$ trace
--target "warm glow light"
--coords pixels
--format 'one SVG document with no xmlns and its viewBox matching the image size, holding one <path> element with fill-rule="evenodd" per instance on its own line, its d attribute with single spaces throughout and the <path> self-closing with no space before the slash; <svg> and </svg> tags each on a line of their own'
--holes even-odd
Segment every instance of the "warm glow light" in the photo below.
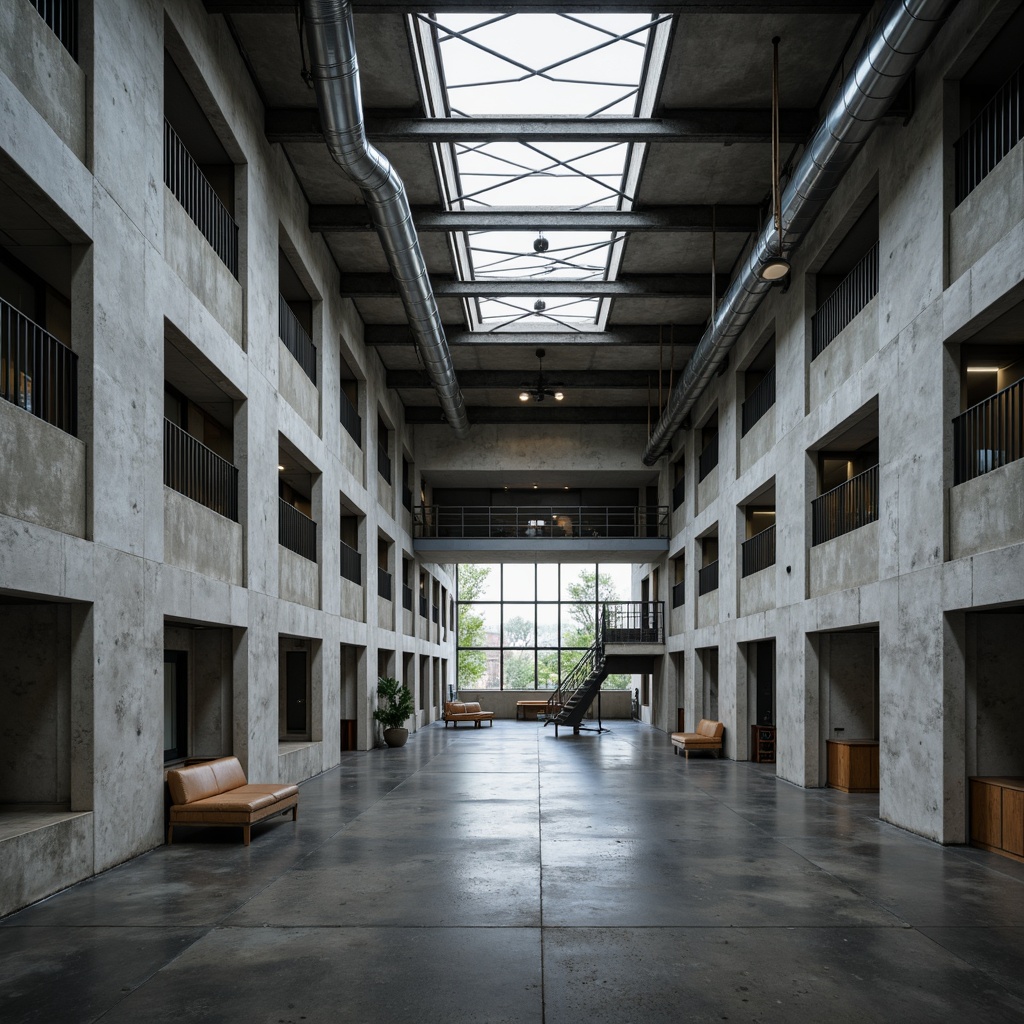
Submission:
<svg viewBox="0 0 1024 1024">
<path fill-rule="evenodd" d="M 789 262 L 781 257 L 773 257 L 761 265 L 759 271 L 761 278 L 766 281 L 772 282 L 781 280 L 789 274 L 791 268 Z"/>
<path fill-rule="evenodd" d="M 969 366 L 966 370 L 967 373 L 995 373 L 999 372 L 1000 367 L 988 366 Z"/>
<path fill-rule="evenodd" d="M 519 394 L 519 401 L 525 402 L 529 400 L 529 392 L 524 391 Z"/>
<path fill-rule="evenodd" d="M 279 471 L 283 471 L 285 470 L 285 466 L 283 465 L 279 465 L 278 467 Z"/>
<path fill-rule="evenodd" d="M 563 392 L 559 391 L 555 391 L 554 397 L 556 401 L 562 401 L 564 397 Z"/>
</svg>

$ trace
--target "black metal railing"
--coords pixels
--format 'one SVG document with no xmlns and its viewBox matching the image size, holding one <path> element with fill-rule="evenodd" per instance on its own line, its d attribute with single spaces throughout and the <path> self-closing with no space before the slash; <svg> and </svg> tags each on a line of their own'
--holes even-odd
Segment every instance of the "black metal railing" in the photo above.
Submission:
<svg viewBox="0 0 1024 1024">
<path fill-rule="evenodd" d="M 685 477 L 681 477 L 673 486 L 672 495 L 672 507 L 673 511 L 679 508 L 683 502 L 685 497 Z"/>
<path fill-rule="evenodd" d="M 709 593 L 718 589 L 719 583 L 719 562 L 717 560 L 698 570 L 698 595 L 704 595 Z"/>
<path fill-rule="evenodd" d="M 830 540 L 878 520 L 878 466 L 876 465 L 848 480 L 812 501 L 812 546 Z"/>
<path fill-rule="evenodd" d="M 72 57 L 77 61 L 78 57 L 78 0 L 30 0 L 33 6 Z"/>
<path fill-rule="evenodd" d="M 77 354 L 6 301 L 0 299 L 0 397 L 68 433 L 77 437 L 78 416 Z"/>
<path fill-rule="evenodd" d="M 234 276 L 238 277 L 238 227 L 228 210 L 185 147 L 166 118 L 164 124 L 164 179 L 165 183 Z"/>
<path fill-rule="evenodd" d="M 600 619 L 601 625 L 601 635 L 605 644 L 620 643 L 663 643 L 665 634 L 664 625 L 664 601 L 607 602 L 602 604 Z"/>
<path fill-rule="evenodd" d="M 279 296 L 279 337 L 289 351 L 312 382 L 316 385 L 316 348 L 309 335 L 299 321 L 283 296 Z"/>
<path fill-rule="evenodd" d="M 419 615 L 424 618 L 428 618 L 428 601 L 426 597 L 421 595 L 419 599 Z"/>
<path fill-rule="evenodd" d="M 317 524 L 292 505 L 279 498 L 279 544 L 312 561 L 317 562 L 316 541 L 316 532 Z"/>
<path fill-rule="evenodd" d="M 746 434 L 765 414 L 776 402 L 776 372 L 774 364 L 766 373 L 742 405 L 742 437 Z"/>
<path fill-rule="evenodd" d="M 954 418 L 953 423 L 954 465 L 954 486 L 1024 457 L 1024 379 L 1013 384 Z"/>
<path fill-rule="evenodd" d="M 392 575 L 384 568 L 378 567 L 377 574 L 378 596 L 388 601 L 392 601 Z"/>
<path fill-rule="evenodd" d="M 959 205 L 1024 136 L 1024 64 L 1014 71 L 954 144 L 955 205 Z"/>
<path fill-rule="evenodd" d="M 744 542 L 741 547 L 742 557 L 742 577 L 746 577 L 774 565 L 776 561 L 776 529 L 774 524 Z"/>
<path fill-rule="evenodd" d="M 361 419 L 355 407 L 343 389 L 339 389 L 340 423 L 360 447 L 362 446 L 361 425 Z"/>
<path fill-rule="evenodd" d="M 714 468 L 718 465 L 719 455 L 719 436 L 717 432 L 709 438 L 699 456 L 698 463 L 698 482 L 702 481 L 710 472 Z"/>
<path fill-rule="evenodd" d="M 412 611 L 413 609 L 413 589 L 407 585 L 403 584 L 402 591 L 402 605 L 405 610 Z"/>
<path fill-rule="evenodd" d="M 817 358 L 831 342 L 857 315 L 877 293 L 879 276 L 878 271 L 879 246 L 877 240 L 812 316 L 812 360 Z"/>
<path fill-rule="evenodd" d="M 359 551 L 343 541 L 340 541 L 340 575 L 345 578 L 357 584 L 361 584 L 361 557 Z"/>
<path fill-rule="evenodd" d="M 164 419 L 164 484 L 232 521 L 238 521 L 238 469 L 171 421 Z"/>
<path fill-rule="evenodd" d="M 518 538 L 528 540 L 551 539 L 631 538 L 668 537 L 670 511 L 667 506 L 539 506 L 418 506 L 413 509 L 413 532 L 416 539 L 429 538 L 499 539 Z"/>
<path fill-rule="evenodd" d="M 377 453 L 377 466 L 379 475 L 389 484 L 392 482 L 392 465 L 391 460 L 386 448 L 382 445 L 378 444 Z"/>
<path fill-rule="evenodd" d="M 676 608 L 685 604 L 685 581 L 682 580 L 673 585 L 671 592 L 671 604 L 672 608 Z"/>
</svg>

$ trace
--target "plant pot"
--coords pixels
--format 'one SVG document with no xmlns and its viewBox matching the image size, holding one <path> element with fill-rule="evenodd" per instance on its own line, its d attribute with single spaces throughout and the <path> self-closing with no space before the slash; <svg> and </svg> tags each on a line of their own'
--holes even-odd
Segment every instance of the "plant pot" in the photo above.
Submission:
<svg viewBox="0 0 1024 1024">
<path fill-rule="evenodd" d="M 404 745 L 407 741 L 409 733 L 408 729 L 403 727 L 383 729 L 383 737 L 387 746 L 396 748 Z"/>
</svg>

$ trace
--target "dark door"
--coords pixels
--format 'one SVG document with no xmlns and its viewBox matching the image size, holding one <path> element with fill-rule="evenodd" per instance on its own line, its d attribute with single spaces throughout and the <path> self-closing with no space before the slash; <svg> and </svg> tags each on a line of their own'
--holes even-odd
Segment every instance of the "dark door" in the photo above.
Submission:
<svg viewBox="0 0 1024 1024">
<path fill-rule="evenodd" d="M 769 725 L 774 724 L 774 693 L 775 643 L 771 640 L 758 642 L 756 646 L 756 719 L 758 725 Z"/>
<path fill-rule="evenodd" d="M 304 733 L 308 732 L 307 721 L 307 651 L 287 651 L 286 656 L 286 732 L 291 733 Z"/>
<path fill-rule="evenodd" d="M 186 651 L 164 650 L 164 762 L 174 761 L 186 757 L 188 752 L 188 655 Z"/>
</svg>

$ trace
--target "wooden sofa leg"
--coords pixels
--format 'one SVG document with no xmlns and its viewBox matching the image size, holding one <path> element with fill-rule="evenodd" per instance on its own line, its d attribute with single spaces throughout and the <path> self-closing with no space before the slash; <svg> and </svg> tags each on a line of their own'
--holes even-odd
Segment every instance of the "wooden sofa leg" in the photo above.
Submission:
<svg viewBox="0 0 1024 1024">
<path fill-rule="evenodd" d="M 167 834 L 167 844 L 171 845 L 173 841 L 173 824 L 169 824 Z"/>
<path fill-rule="evenodd" d="M 243 825 L 243 846 L 250 846 L 250 839 L 251 825 Z"/>
<path fill-rule="evenodd" d="M 293 822 L 297 820 L 297 803 L 292 809 Z"/>
</svg>

